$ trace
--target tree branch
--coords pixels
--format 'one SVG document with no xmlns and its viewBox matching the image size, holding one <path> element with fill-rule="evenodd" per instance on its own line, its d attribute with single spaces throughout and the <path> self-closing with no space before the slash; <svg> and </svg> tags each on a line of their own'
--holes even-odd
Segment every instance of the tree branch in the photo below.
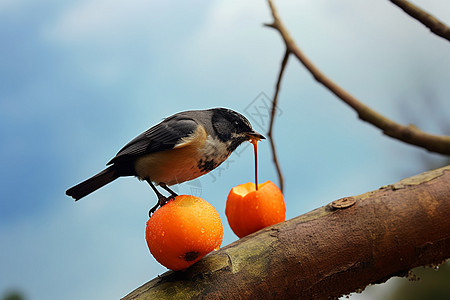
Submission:
<svg viewBox="0 0 450 300">
<path fill-rule="evenodd" d="M 285 54 L 282 61 L 276 85 L 275 93 L 273 98 L 269 129 L 267 134 L 269 138 L 270 143 L 273 156 L 273 161 L 275 165 L 277 172 L 279 180 L 279 186 L 281 191 L 284 192 L 284 181 L 280 165 L 279 164 L 276 151 L 275 143 L 273 137 L 273 128 L 276 111 L 278 103 L 278 97 L 281 85 L 282 77 L 284 73 L 285 68 L 287 64 L 290 52 L 286 48 Z"/>
<path fill-rule="evenodd" d="M 434 135 L 424 132 L 413 126 L 405 126 L 397 123 L 385 117 L 361 102 L 355 97 L 346 91 L 334 82 L 318 69 L 304 54 L 297 46 L 282 22 L 272 1 L 268 0 L 274 21 L 269 26 L 275 29 L 280 33 L 289 52 L 296 56 L 298 60 L 302 63 L 318 82 L 323 85 L 357 112 L 360 119 L 369 123 L 381 129 L 386 135 L 404 142 L 424 148 L 430 151 L 442 154 L 450 155 L 450 136 L 440 135 Z"/>
<path fill-rule="evenodd" d="M 423 10 L 419 7 L 405 0 L 389 0 L 400 8 L 406 13 L 417 20 L 430 29 L 430 31 L 443 38 L 450 41 L 450 29 L 447 25 L 436 18 L 432 15 Z"/>
<path fill-rule="evenodd" d="M 166 272 L 127 295 L 123 300 L 171 299 L 326 299 L 340 296 L 362 288 L 371 283 L 379 283 L 393 276 L 404 275 L 412 268 L 429 264 L 437 265 L 450 257 L 450 219 L 448 215 L 450 208 L 450 165 L 443 168 L 421 174 L 361 195 L 340 199 L 306 214 L 264 229 L 239 240 L 205 257 L 184 272 Z"/>
</svg>

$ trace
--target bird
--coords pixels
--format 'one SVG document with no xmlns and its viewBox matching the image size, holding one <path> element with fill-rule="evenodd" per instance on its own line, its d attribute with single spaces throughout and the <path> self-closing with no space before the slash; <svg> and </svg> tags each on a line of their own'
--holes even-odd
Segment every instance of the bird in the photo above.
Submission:
<svg viewBox="0 0 450 300">
<path fill-rule="evenodd" d="M 149 216 L 170 200 L 178 196 L 169 186 L 191 180 L 208 173 L 224 162 L 239 145 L 246 141 L 266 139 L 263 135 L 254 130 L 248 119 L 234 110 L 219 107 L 202 110 L 192 110 L 179 112 L 162 120 L 162 121 L 136 137 L 123 147 L 107 164 L 107 168 L 86 180 L 68 189 L 65 193 L 77 201 L 120 177 L 133 176 L 148 183 L 158 198 L 156 205 L 150 209 Z M 155 186 L 159 186 L 171 194 L 166 198 Z"/>
</svg>

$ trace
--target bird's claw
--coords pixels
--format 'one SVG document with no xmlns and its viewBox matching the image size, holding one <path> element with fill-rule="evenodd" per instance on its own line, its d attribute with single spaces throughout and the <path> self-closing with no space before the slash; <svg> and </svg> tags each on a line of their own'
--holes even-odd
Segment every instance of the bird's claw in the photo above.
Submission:
<svg viewBox="0 0 450 300">
<path fill-rule="evenodd" d="M 149 210 L 149 217 L 151 217 L 154 212 L 159 208 L 157 207 L 161 207 L 163 206 L 168 202 L 174 199 L 175 199 L 176 195 L 177 197 L 178 195 L 174 193 L 168 197 L 162 196 L 162 195 L 158 197 L 158 201 L 154 207 Z"/>
</svg>

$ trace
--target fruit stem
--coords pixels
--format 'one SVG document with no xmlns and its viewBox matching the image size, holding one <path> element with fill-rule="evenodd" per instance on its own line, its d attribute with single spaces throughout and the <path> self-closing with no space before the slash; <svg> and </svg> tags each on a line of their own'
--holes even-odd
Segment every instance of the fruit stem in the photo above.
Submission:
<svg viewBox="0 0 450 300">
<path fill-rule="evenodd" d="M 258 174 L 257 167 L 258 169 L 257 158 L 257 140 L 253 140 L 253 138 L 250 142 L 253 144 L 254 148 L 255 165 L 255 186 L 256 192 L 258 189 Z"/>
</svg>

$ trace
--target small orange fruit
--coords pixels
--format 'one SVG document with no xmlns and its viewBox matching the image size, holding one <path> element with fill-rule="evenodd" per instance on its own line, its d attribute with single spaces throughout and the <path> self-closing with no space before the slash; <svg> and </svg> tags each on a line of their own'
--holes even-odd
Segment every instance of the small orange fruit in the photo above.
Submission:
<svg viewBox="0 0 450 300">
<path fill-rule="evenodd" d="M 268 181 L 258 185 L 258 190 L 255 190 L 255 184 L 251 182 L 239 185 L 231 189 L 227 199 L 226 208 L 225 212 L 230 226 L 234 233 L 240 238 L 266 227 L 284 221 L 286 216 L 286 208 L 283 195 L 277 186 L 272 181 Z"/>
<path fill-rule="evenodd" d="M 223 234 L 223 227 L 218 213 L 213 206 L 204 200 L 198 197 L 187 195 L 180 195 L 167 203 L 155 212 L 147 222 L 146 231 L 146 239 L 150 251 L 157 261 L 166 267 L 173 270 L 184 270 L 210 252 L 219 248 L 222 242 Z"/>
</svg>

